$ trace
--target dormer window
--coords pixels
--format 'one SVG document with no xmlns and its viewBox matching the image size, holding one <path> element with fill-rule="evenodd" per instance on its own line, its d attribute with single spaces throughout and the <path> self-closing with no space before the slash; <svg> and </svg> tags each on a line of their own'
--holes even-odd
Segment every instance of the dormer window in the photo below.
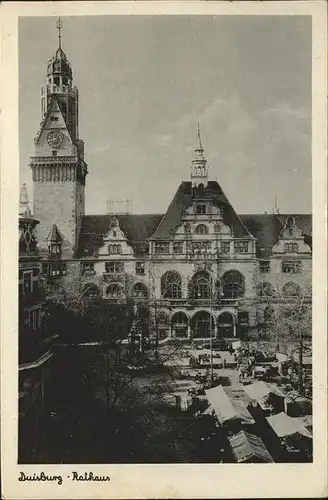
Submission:
<svg viewBox="0 0 328 500">
<path fill-rule="evenodd" d="M 61 253 L 61 242 L 50 242 L 50 244 L 48 246 L 48 251 L 50 256 L 55 257 L 60 257 Z"/>
<path fill-rule="evenodd" d="M 235 251 L 235 252 L 239 254 L 244 253 L 248 253 L 248 241 L 236 241 L 234 245 Z"/>
<path fill-rule="evenodd" d="M 114 255 L 121 254 L 122 252 L 122 246 L 119 244 L 111 244 L 109 245 L 108 246 L 108 254 L 110 255 Z"/>
<path fill-rule="evenodd" d="M 48 253 L 51 258 L 60 258 L 62 249 L 62 238 L 60 234 L 56 225 L 54 224 L 52 228 L 51 232 L 48 237 Z"/>
<path fill-rule="evenodd" d="M 299 248 L 298 244 L 296 243 L 285 243 L 284 246 L 284 252 L 287 253 L 297 253 Z"/>
<path fill-rule="evenodd" d="M 196 207 L 196 214 L 199 215 L 205 215 L 206 213 L 206 204 L 197 204 Z"/>
</svg>

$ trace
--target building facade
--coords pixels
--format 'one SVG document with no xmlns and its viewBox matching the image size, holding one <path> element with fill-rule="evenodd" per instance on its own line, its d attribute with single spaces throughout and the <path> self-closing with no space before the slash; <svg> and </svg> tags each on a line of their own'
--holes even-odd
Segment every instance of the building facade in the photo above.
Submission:
<svg viewBox="0 0 328 500">
<path fill-rule="evenodd" d="M 38 222 L 31 214 L 25 185 L 21 189 L 19 220 L 19 348 L 19 444 L 19 461 L 30 460 L 41 445 L 44 419 L 44 408 L 45 396 L 51 361 L 53 354 L 51 347 L 53 338 L 48 335 L 46 324 L 46 316 L 44 306 L 44 297 L 40 284 L 40 261 L 37 249 L 37 242 L 35 233 Z"/>
<path fill-rule="evenodd" d="M 84 146 L 78 135 L 78 91 L 72 84 L 72 71 L 59 39 L 59 48 L 48 64 L 46 85 L 41 89 L 41 126 L 35 140 L 35 154 L 31 159 L 34 188 L 34 213 L 40 221 L 40 243 L 43 249 L 42 271 L 44 275 L 65 282 L 79 276 L 80 294 L 86 298 L 101 297 L 113 303 L 124 303 L 130 298 L 150 312 L 150 330 L 157 329 L 165 336 L 179 339 L 206 338 L 210 335 L 229 337 L 243 337 L 249 332 L 270 326 L 271 303 L 303 296 L 307 302 L 311 302 L 312 218 L 310 214 L 259 214 L 243 215 L 237 214 L 218 182 L 209 179 L 207 162 L 198 127 L 198 138 L 190 168 L 190 180 L 181 183 L 165 214 L 140 215 L 109 213 L 100 216 L 84 215 L 84 202 L 87 167 L 84 161 Z"/>
</svg>

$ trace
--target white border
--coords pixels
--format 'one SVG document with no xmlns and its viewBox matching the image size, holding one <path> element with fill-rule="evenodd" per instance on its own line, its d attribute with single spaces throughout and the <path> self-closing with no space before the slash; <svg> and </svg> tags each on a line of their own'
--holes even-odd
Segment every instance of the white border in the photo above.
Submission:
<svg viewBox="0 0 328 500">
<path fill-rule="evenodd" d="M 2 490 L 4 499 L 89 498 L 258 498 L 324 497 L 327 492 L 327 297 L 326 293 L 327 275 L 327 232 L 326 228 L 327 174 L 326 160 L 327 144 L 327 68 L 326 59 L 327 35 L 326 2 L 318 0 L 298 2 L 247 2 L 231 3 L 199 1 L 172 2 L 82 2 L 6 3 L 1 5 L 1 144 L 1 279 L 1 380 L 2 414 L 1 431 Z M 230 15 L 312 15 L 313 27 L 313 227 L 314 249 L 313 295 L 314 395 L 314 464 L 216 465 L 181 464 L 177 465 L 109 465 L 73 466 L 69 465 L 19 466 L 16 462 L 17 436 L 17 379 L 18 375 L 17 356 L 17 249 L 18 177 L 18 16 L 99 15 L 115 15 L 159 14 Z M 110 483 L 81 483 L 64 480 L 73 470 L 92 471 L 111 476 Z M 63 474 L 64 484 L 33 482 L 18 482 L 19 470 L 31 473 L 42 470 L 51 475 Z"/>
</svg>

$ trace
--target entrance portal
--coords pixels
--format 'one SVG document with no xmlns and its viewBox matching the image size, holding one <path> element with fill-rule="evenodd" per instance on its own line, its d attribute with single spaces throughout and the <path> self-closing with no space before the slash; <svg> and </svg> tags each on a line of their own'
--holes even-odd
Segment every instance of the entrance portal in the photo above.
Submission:
<svg viewBox="0 0 328 500">
<path fill-rule="evenodd" d="M 193 317 L 191 321 L 191 329 L 193 338 L 210 338 L 211 333 L 212 331 L 212 337 L 216 336 L 215 335 L 215 323 L 213 318 L 208 311 L 198 311 Z"/>
<path fill-rule="evenodd" d="M 172 334 L 173 338 L 187 338 L 188 336 L 188 317 L 182 312 L 177 312 L 172 316 L 171 327 Z"/>
<path fill-rule="evenodd" d="M 234 335 L 234 321 L 233 316 L 231 313 L 225 312 L 218 316 L 218 335 L 219 337 L 232 338 Z"/>
</svg>

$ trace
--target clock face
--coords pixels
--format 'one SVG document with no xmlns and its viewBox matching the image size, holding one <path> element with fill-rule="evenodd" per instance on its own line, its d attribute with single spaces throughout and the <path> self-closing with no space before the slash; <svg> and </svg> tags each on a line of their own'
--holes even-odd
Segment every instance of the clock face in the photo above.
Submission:
<svg viewBox="0 0 328 500">
<path fill-rule="evenodd" d="M 54 148 L 59 148 L 64 138 L 63 134 L 59 131 L 52 131 L 47 134 L 47 141 L 50 146 Z"/>
</svg>

